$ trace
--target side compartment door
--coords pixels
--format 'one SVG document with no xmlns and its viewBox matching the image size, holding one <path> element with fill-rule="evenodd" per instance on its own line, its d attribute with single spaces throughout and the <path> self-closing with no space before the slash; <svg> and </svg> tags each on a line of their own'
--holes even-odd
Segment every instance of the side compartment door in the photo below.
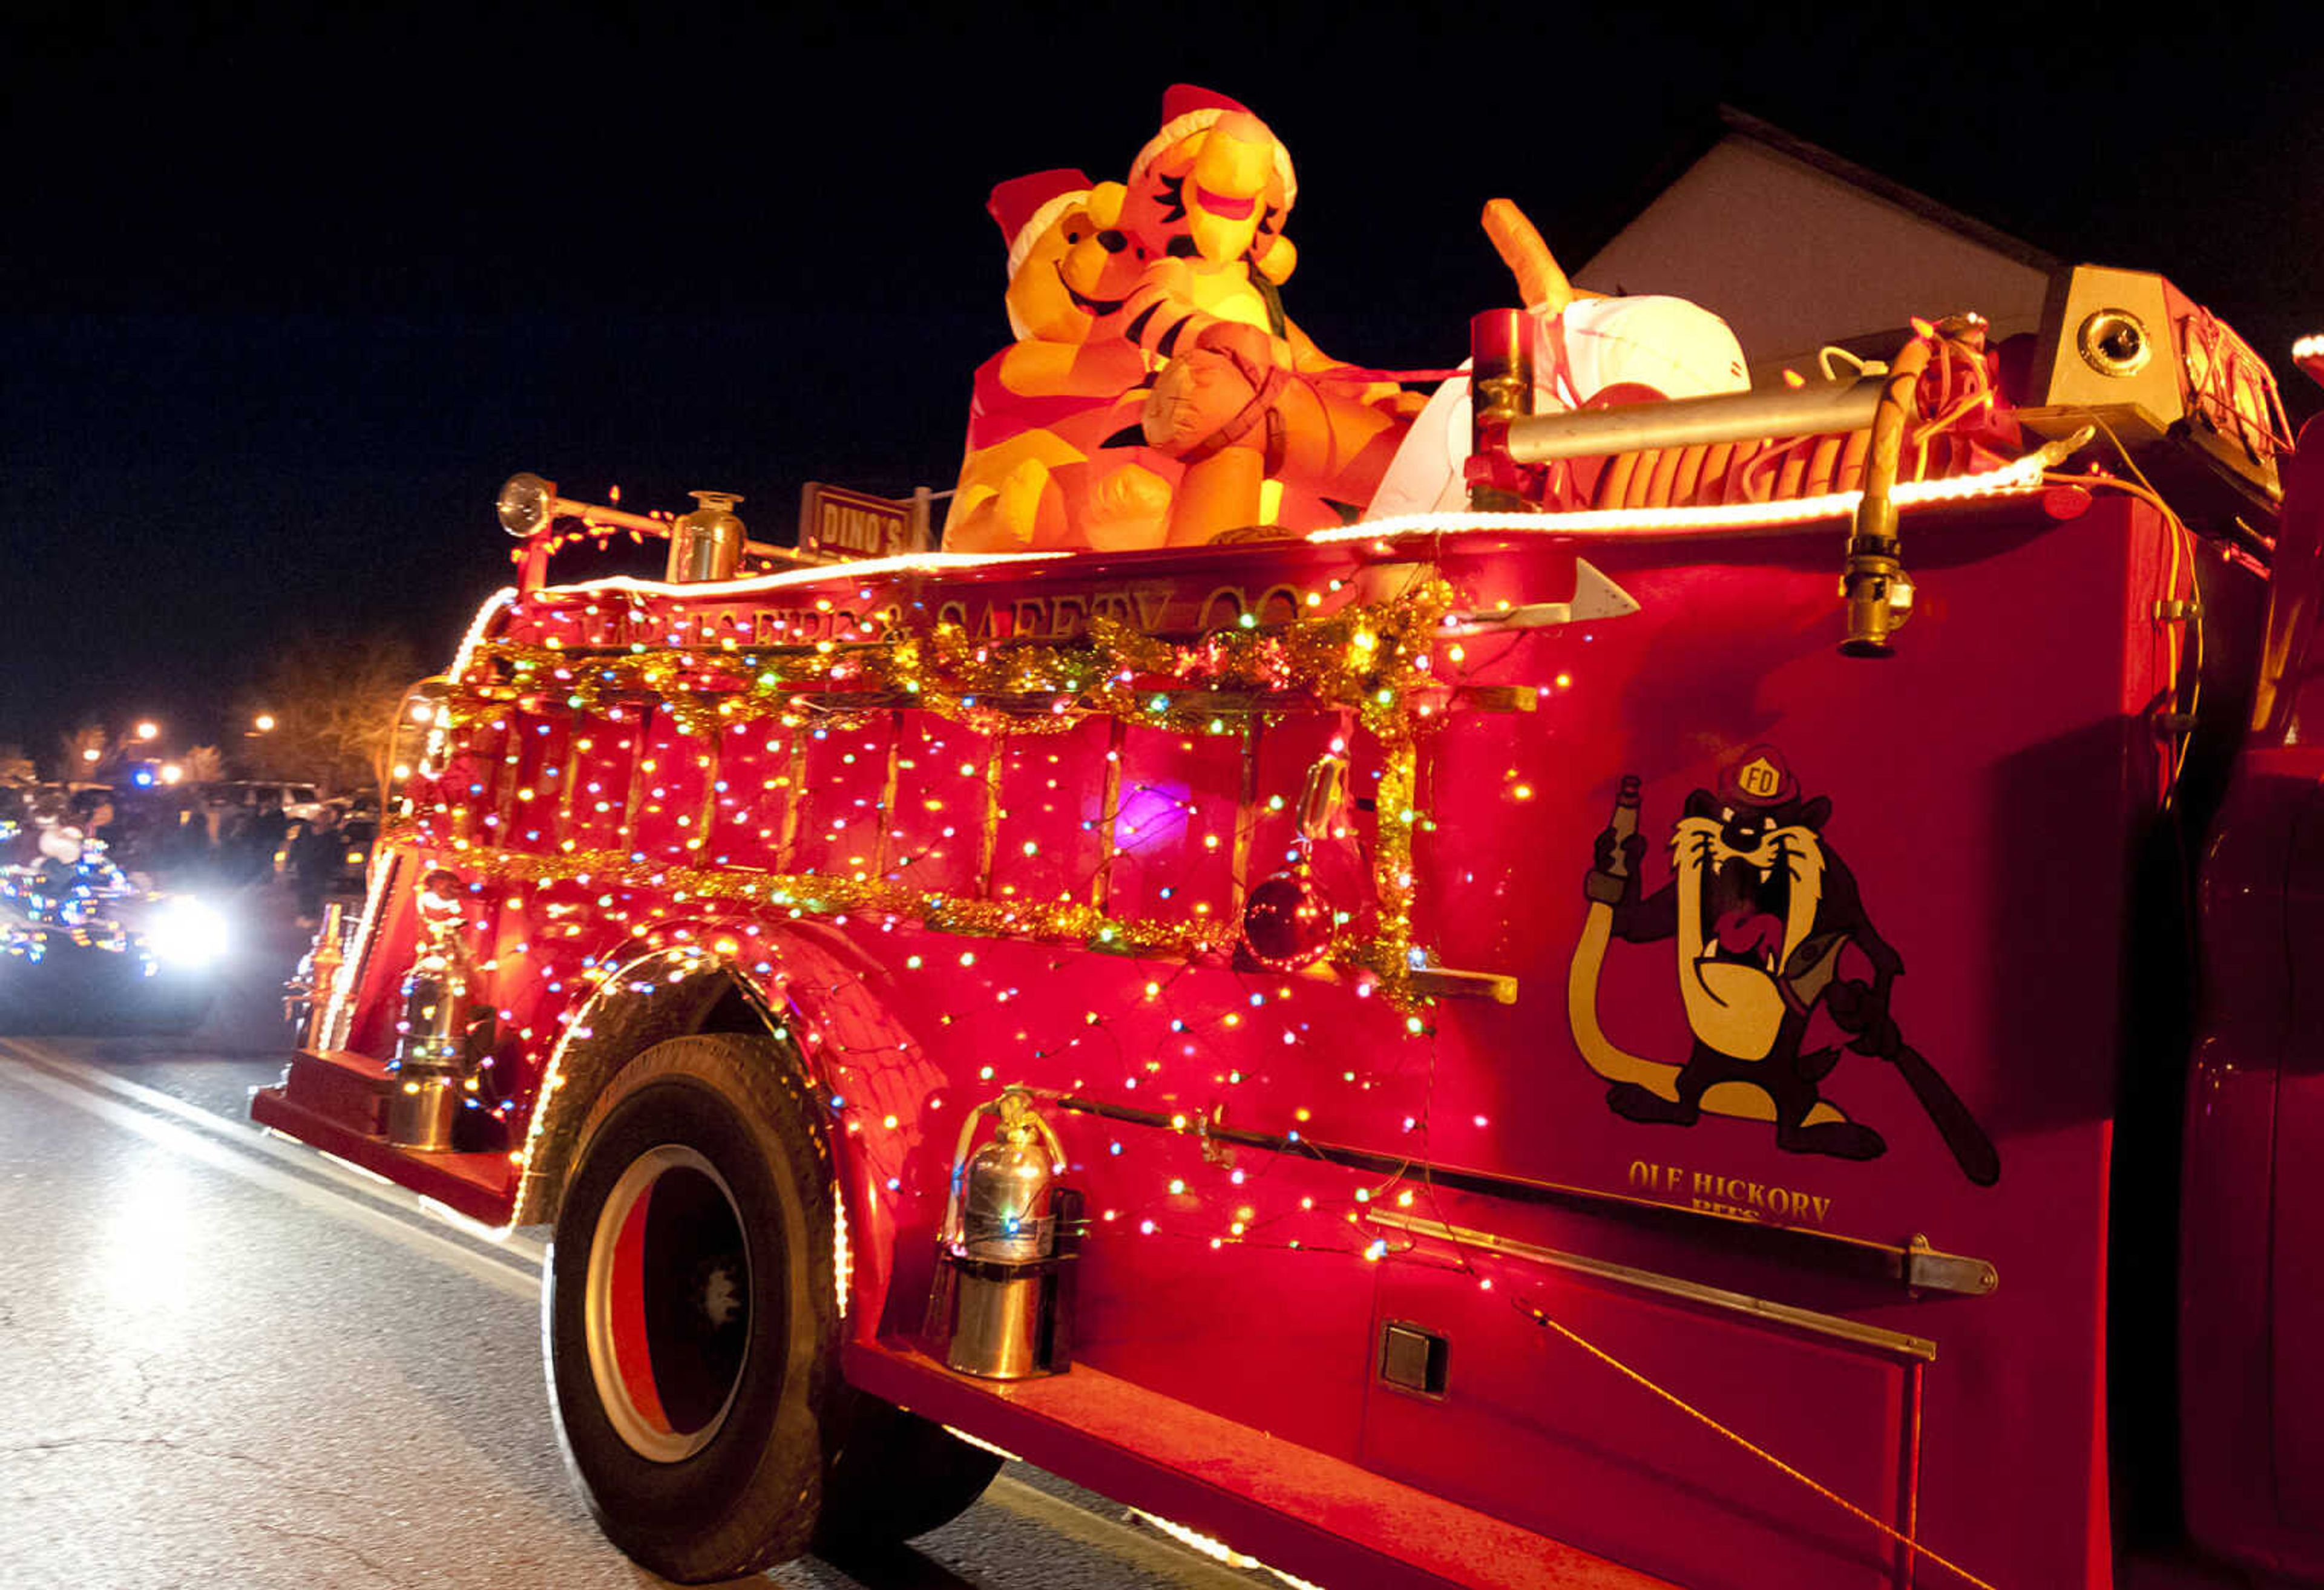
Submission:
<svg viewBox="0 0 2324 1590">
<path fill-rule="evenodd" d="M 2310 787 L 2293 825 L 2284 904 L 2284 948 L 2290 976 L 2290 1013 L 2277 1093 L 2269 1263 L 2273 1445 L 2277 1509 L 2285 1525 L 2317 1537 L 2318 1549 L 2324 1550 L 2324 983 L 2314 974 L 2324 963 L 2324 787 Z"/>
</svg>

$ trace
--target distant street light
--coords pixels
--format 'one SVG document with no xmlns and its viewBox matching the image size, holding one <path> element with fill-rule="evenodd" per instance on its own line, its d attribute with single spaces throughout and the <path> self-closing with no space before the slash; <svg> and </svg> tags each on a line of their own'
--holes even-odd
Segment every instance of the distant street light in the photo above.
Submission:
<svg viewBox="0 0 2324 1590">
<path fill-rule="evenodd" d="M 135 727 L 135 734 L 138 740 L 150 741 L 155 739 L 160 731 L 159 725 L 151 721 L 142 721 Z"/>
<path fill-rule="evenodd" d="M 174 786 L 181 781 L 184 777 L 184 767 L 177 763 L 166 763 L 160 769 L 161 779 L 163 784 Z"/>
<path fill-rule="evenodd" d="M 82 759 L 86 762 L 93 764 L 100 760 L 103 753 L 99 748 L 91 747 L 83 749 L 81 754 Z"/>
<path fill-rule="evenodd" d="M 263 733 L 272 731 L 277 725 L 277 721 L 272 713 L 263 712 L 256 715 L 254 721 L 255 732 Z"/>
</svg>

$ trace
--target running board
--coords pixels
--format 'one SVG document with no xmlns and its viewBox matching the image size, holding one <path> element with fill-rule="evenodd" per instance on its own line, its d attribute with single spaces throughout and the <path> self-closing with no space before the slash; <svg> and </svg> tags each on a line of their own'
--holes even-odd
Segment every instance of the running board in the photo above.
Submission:
<svg viewBox="0 0 2324 1590">
<path fill-rule="evenodd" d="M 847 1381 L 876 1396 L 958 1429 L 1132 1507 L 1213 1538 L 1273 1567 L 1318 1584 L 1394 1590 L 1673 1590 L 1665 1581 L 1079 1364 L 1062 1375 L 1001 1383 L 958 1375 L 901 1340 L 857 1341 L 847 1344 L 843 1363 Z"/>
<path fill-rule="evenodd" d="M 487 1226 L 505 1226 L 512 1211 L 517 1178 L 509 1156 L 502 1153 L 424 1153 L 390 1145 L 383 1135 L 385 1098 L 392 1083 L 385 1066 L 369 1057 L 339 1051 L 302 1051 L 295 1055 L 281 1084 L 252 1092 L 251 1120 L 421 1195 Z"/>
</svg>

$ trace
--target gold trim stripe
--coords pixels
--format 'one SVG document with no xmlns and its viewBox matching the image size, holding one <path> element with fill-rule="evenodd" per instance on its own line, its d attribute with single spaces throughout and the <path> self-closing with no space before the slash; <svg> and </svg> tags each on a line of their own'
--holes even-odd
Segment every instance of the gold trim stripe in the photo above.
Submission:
<svg viewBox="0 0 2324 1590">
<path fill-rule="evenodd" d="M 1553 1267 L 1874 1348 L 1925 1363 L 1936 1359 L 1936 1345 L 1932 1340 L 1654 1272 L 1536 1245 L 1494 1234 L 1388 1210 L 1367 1209 L 1368 1222 L 1391 1229 Z"/>
</svg>

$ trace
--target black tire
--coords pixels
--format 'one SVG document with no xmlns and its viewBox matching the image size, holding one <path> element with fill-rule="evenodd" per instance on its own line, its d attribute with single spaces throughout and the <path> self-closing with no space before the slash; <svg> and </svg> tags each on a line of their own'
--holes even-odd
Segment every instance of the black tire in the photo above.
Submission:
<svg viewBox="0 0 2324 1590">
<path fill-rule="evenodd" d="M 549 1384 L 567 1462 L 604 1534 L 640 1564 L 682 1584 L 750 1576 L 807 1550 L 821 1508 L 825 1415 L 836 1379 L 831 1160 L 810 1103 L 784 1053 L 767 1042 L 712 1034 L 659 1043 L 625 1066 L 594 1105 L 563 1200 L 545 1276 L 544 1326 Z"/>
<path fill-rule="evenodd" d="M 862 1394 L 850 1392 L 851 1413 L 846 1437 L 826 1475 L 824 1507 L 815 1549 L 826 1558 L 859 1553 L 906 1540 L 949 1522 L 978 1500 L 1003 1462 L 999 1454 L 963 1442 L 937 1424 Z"/>
<path fill-rule="evenodd" d="M 545 1279 L 543 1323 L 549 1385 L 567 1463 L 602 1529 L 628 1556 L 668 1578 L 695 1584 L 752 1575 L 812 1549 L 860 1549 L 905 1539 L 946 1521 L 974 1501 L 1001 1461 L 928 1422 L 846 1388 L 838 1376 L 833 1161 L 816 1104 L 787 1052 L 767 1039 L 707 1034 L 656 1044 L 624 1067 L 593 1106 L 561 1206 Z"/>
</svg>

